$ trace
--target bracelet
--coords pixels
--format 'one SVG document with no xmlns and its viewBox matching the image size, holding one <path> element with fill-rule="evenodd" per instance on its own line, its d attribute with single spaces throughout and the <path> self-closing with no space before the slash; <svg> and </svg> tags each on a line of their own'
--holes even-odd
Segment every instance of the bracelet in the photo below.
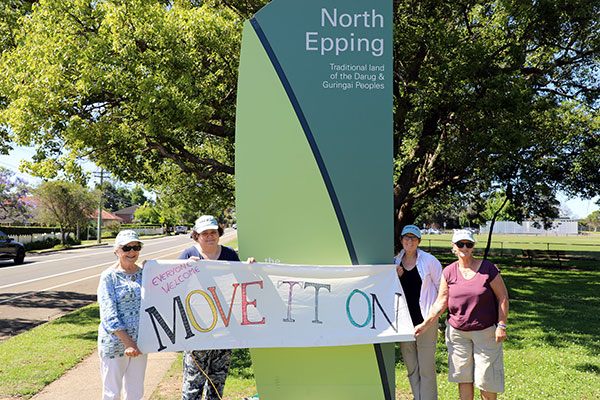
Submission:
<svg viewBox="0 0 600 400">
<path fill-rule="evenodd" d="M 505 324 L 499 323 L 498 322 L 497 327 L 502 329 L 505 330 L 507 329 L 507 325 Z"/>
</svg>

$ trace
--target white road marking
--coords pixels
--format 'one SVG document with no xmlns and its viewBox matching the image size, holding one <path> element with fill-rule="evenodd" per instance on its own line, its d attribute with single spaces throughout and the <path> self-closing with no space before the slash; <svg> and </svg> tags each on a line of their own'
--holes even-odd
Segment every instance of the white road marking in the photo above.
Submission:
<svg viewBox="0 0 600 400">
<path fill-rule="evenodd" d="M 0 304 L 2 304 L 18 299 L 34 295 L 40 293 L 48 291 L 65 286 L 66 286 L 80 282 L 98 277 L 102 274 L 98 274 L 76 280 L 64 283 L 47 288 L 42 289 L 13 297 L 0 301 Z M 173 252 L 157 258 L 159 259 L 166 258 L 170 255 L 180 253 L 179 252 Z M 113 263 L 114 262 L 99 264 L 95 266 L 82 269 L 83 270 Z M 58 274 L 55 276 L 61 275 L 65 275 L 64 274 Z M 155 252 L 148 254 L 154 254 Z M 76 272 L 75 270 L 70 272 Z M 7 286 L 12 286 L 11 284 Z M 35 281 L 40 279 L 36 279 Z"/>
<path fill-rule="evenodd" d="M 110 261 L 112 262 L 107 262 L 74 270 L 72 270 L 47 276 L 37 278 L 26 281 L 22 281 L 2 286 L 0 286 L 0 290 L 19 285 L 31 283 L 42 280 L 70 274 L 91 269 L 101 267 L 101 266 L 113 264 L 116 261 Z M 176 248 L 181 248 L 183 245 L 178 245 L 150 253 L 144 254 L 144 257 L 150 255 L 162 252 L 168 250 Z M 60 261 L 59 259 L 54 261 Z M 172 252 L 168 254 L 173 254 Z"/>
</svg>

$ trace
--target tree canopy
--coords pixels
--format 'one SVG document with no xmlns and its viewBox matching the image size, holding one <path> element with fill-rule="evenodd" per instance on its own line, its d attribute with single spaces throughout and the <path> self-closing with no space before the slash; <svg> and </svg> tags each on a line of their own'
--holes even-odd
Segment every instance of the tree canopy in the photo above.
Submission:
<svg viewBox="0 0 600 400">
<path fill-rule="evenodd" d="M 61 241 L 63 245 L 66 244 L 66 236 L 68 231 L 75 232 L 78 226 L 87 226 L 91 215 L 97 202 L 96 196 L 87 189 L 76 183 L 58 180 L 60 181 L 53 181 L 43 182 L 36 188 L 34 192 L 39 200 L 37 208 L 35 212 L 38 222 L 49 225 L 59 226 L 61 233 Z"/>
<path fill-rule="evenodd" d="M 514 218 L 539 217 L 548 219 L 557 215 L 557 192 L 588 197 L 600 194 L 600 118 L 598 114 L 600 87 L 600 0 L 394 1 L 394 203 L 397 228 L 442 205 L 446 210 L 470 206 L 472 210 L 484 212 L 486 202 L 501 193 L 509 200 Z M 76 171 L 76 157 L 86 156 L 124 181 L 166 187 L 207 204 L 229 205 L 233 203 L 234 128 L 237 71 L 242 23 L 267 2 L 263 1 L 44 0 L 15 2 L 11 13 L 0 10 L 1 28 L 10 33 L 0 63 L 0 122 L 5 136 L 38 147 L 38 155 L 25 166 L 35 173 L 45 174 L 59 166 Z"/>
</svg>

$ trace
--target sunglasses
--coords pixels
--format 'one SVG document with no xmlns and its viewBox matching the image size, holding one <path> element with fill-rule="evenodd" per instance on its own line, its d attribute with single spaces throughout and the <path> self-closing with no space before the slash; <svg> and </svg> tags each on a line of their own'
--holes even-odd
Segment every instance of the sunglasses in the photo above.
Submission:
<svg viewBox="0 0 600 400">
<path fill-rule="evenodd" d="M 472 242 L 456 242 L 455 245 L 459 248 L 463 248 L 465 245 L 468 248 L 472 248 L 474 247 L 474 243 Z"/>
<path fill-rule="evenodd" d="M 139 251 L 141 250 L 142 246 L 140 245 L 136 245 L 130 246 L 126 245 L 120 248 L 125 252 L 129 252 L 130 250 Z"/>
</svg>

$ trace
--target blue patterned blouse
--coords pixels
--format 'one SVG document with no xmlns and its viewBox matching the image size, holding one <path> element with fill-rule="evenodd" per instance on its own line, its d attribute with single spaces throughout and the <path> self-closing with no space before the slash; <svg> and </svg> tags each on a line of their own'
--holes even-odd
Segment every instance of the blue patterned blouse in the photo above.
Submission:
<svg viewBox="0 0 600 400">
<path fill-rule="evenodd" d="M 104 358 L 115 358 L 124 356 L 125 347 L 121 340 L 113 332 L 124 329 L 137 344 L 140 311 L 142 274 L 142 267 L 135 274 L 126 274 L 113 266 L 102 273 L 97 291 L 97 295 L 100 311 L 100 323 L 98 331 L 98 347 L 99 355 Z"/>
</svg>

